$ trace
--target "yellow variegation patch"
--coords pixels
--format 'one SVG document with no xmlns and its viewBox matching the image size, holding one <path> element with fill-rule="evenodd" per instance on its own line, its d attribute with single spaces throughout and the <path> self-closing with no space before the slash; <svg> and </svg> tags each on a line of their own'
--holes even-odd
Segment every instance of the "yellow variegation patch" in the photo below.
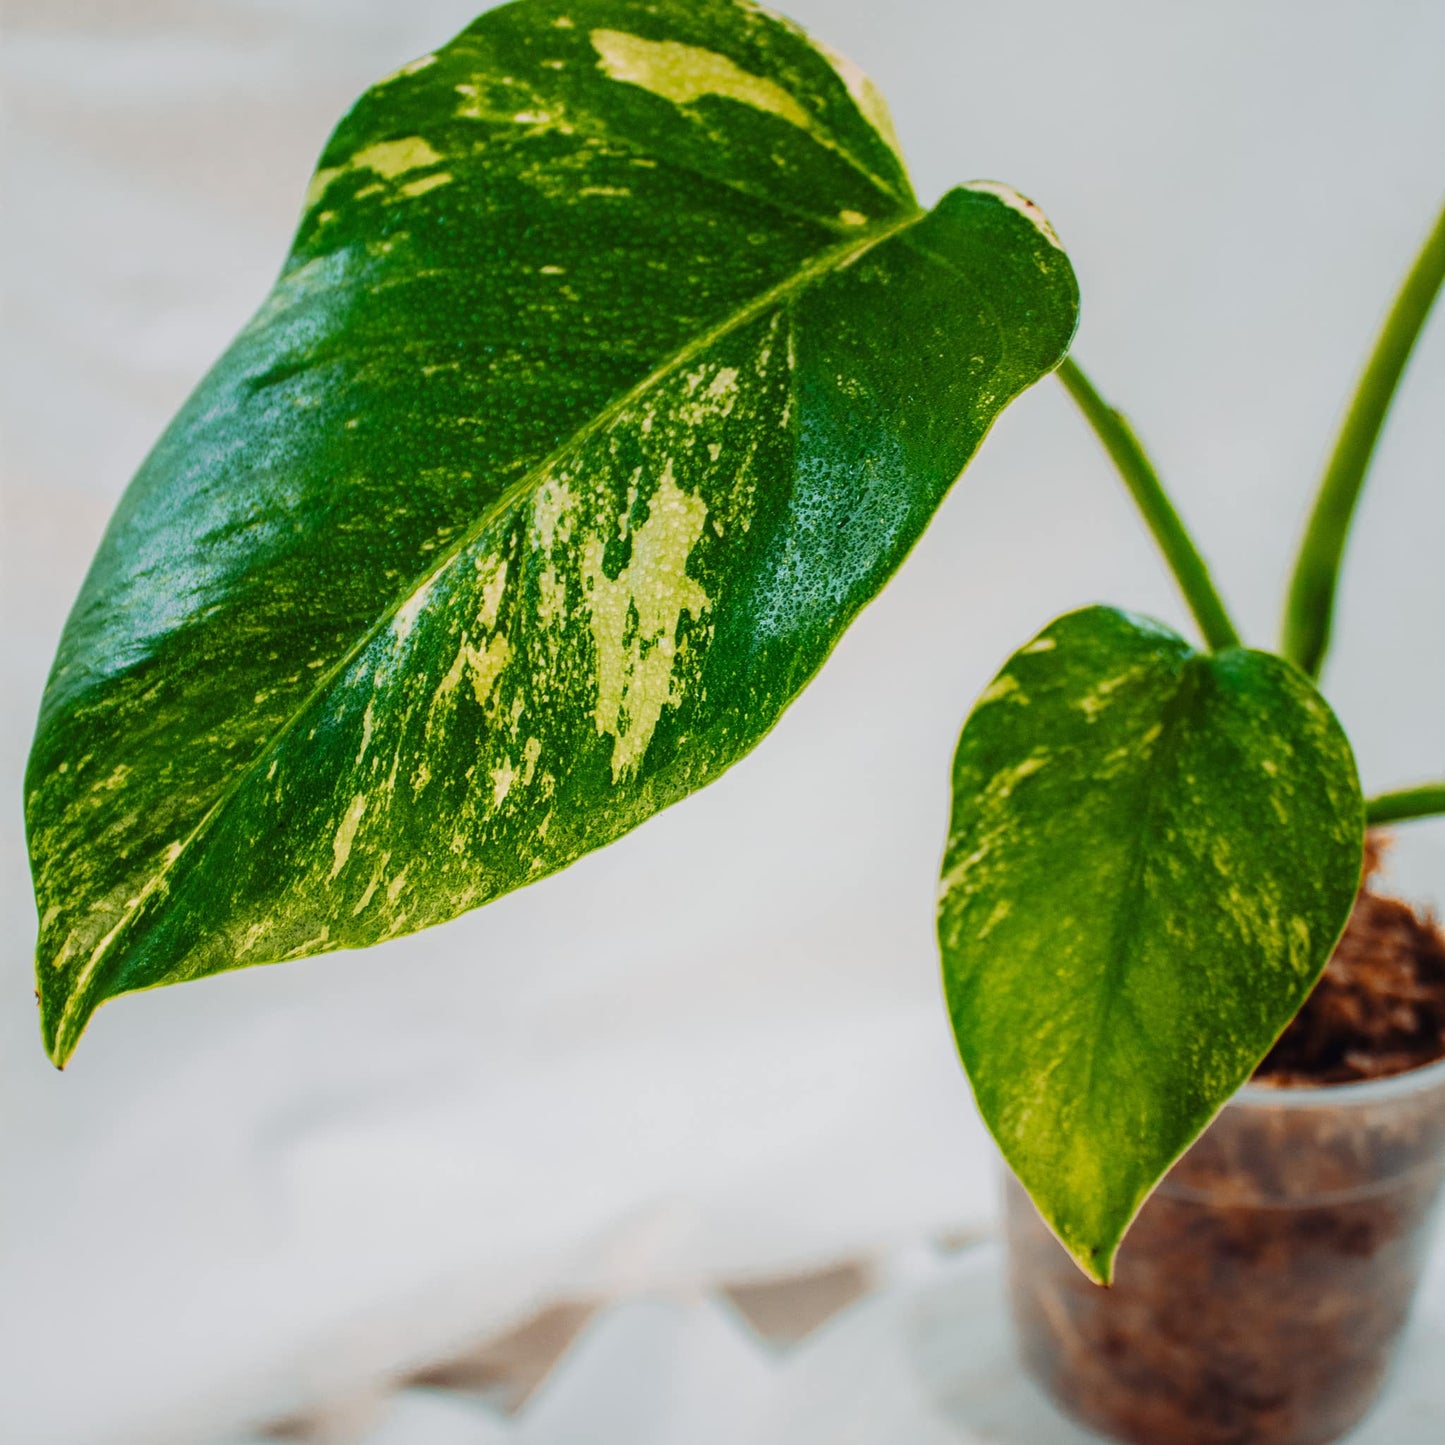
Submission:
<svg viewBox="0 0 1445 1445">
<path fill-rule="evenodd" d="M 677 105 L 690 105 L 707 96 L 726 98 L 776 116 L 805 130 L 812 122 L 796 98 L 775 81 L 745 71 L 726 55 L 673 41 L 652 41 L 621 31 L 599 29 L 591 31 L 591 40 L 601 59 L 601 66 L 612 79 L 637 85 Z"/>
</svg>

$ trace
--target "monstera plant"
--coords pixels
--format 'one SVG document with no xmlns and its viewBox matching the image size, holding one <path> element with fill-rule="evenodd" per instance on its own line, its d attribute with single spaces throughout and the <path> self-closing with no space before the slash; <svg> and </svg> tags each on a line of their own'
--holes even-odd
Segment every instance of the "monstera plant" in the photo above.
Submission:
<svg viewBox="0 0 1445 1445">
<path fill-rule="evenodd" d="M 566 866 L 711 781 L 756 745 L 904 558 L 1003 407 L 1063 361 L 1078 317 L 1071 266 L 1044 215 L 1004 184 L 974 181 L 924 210 L 913 196 L 882 99 L 860 71 L 775 15 L 735 0 L 516 0 L 367 91 L 328 142 L 275 290 L 173 421 L 123 498 L 68 622 L 45 695 L 27 781 L 27 819 L 40 916 L 39 989 L 45 1046 L 63 1064 L 98 1004 L 128 991 L 379 941 L 441 922 Z M 1137 441 L 1070 362 L 1063 376 L 1121 466 L 1200 620 L 1202 651 L 1159 625 L 1101 607 L 1063 617 L 1018 652 L 985 692 L 959 743 L 940 925 L 952 1022 L 985 1119 L 1061 1239 L 1098 1279 L 1143 1197 L 1253 1068 L 1319 977 L 1355 895 L 1365 817 L 1349 745 L 1310 679 L 1322 649 L 1292 633 L 1288 659 L 1244 648 Z M 1311 535 L 1294 621 L 1321 616 L 1316 573 L 1337 566 L 1344 523 L 1393 379 L 1383 365 Z M 1441 267 L 1438 233 L 1391 344 L 1422 320 Z"/>
</svg>

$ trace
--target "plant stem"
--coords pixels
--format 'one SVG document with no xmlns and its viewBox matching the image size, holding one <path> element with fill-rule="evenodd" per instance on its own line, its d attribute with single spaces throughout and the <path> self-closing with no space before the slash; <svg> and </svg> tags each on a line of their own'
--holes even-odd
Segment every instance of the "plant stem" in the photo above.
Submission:
<svg viewBox="0 0 1445 1445">
<path fill-rule="evenodd" d="M 1366 801 L 1366 821 L 1371 826 L 1387 823 L 1445 814 L 1445 783 L 1414 787 L 1379 795 Z"/>
<path fill-rule="evenodd" d="M 1211 579 L 1209 570 L 1167 494 L 1149 458 L 1126 417 L 1106 403 L 1071 357 L 1064 360 L 1057 373 L 1115 464 L 1166 559 L 1206 641 L 1216 651 L 1240 645 L 1240 638 Z"/>
<path fill-rule="evenodd" d="M 1398 384 L 1415 343 L 1445 277 L 1445 212 L 1443 208 L 1389 313 L 1344 420 L 1303 538 L 1286 602 L 1281 651 L 1313 678 L 1319 675 L 1330 642 L 1340 566 L 1350 526 L 1374 450 Z"/>
</svg>

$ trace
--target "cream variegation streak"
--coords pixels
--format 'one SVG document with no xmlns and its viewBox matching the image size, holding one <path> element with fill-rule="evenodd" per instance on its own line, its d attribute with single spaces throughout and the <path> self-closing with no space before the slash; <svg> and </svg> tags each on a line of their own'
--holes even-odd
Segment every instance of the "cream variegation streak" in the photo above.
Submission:
<svg viewBox="0 0 1445 1445">
<path fill-rule="evenodd" d="M 438 172 L 402 185 L 399 190 L 403 196 L 410 198 L 417 197 L 451 183 L 454 178 L 449 172 Z"/>
<path fill-rule="evenodd" d="M 1059 361 L 1075 323 L 1076 293 L 1068 262 L 997 198 L 954 191 L 930 214 L 917 207 L 877 98 L 858 73 L 764 10 L 729 0 L 523 0 L 497 9 L 362 96 L 321 154 L 292 252 L 272 293 L 167 431 L 127 493 L 63 637 L 27 776 L 27 818 L 42 926 L 38 952 L 46 1046 L 63 1061 L 97 1004 L 118 993 L 316 951 L 365 945 L 439 922 L 567 865 L 717 776 L 758 742 L 906 553 L 1002 406 Z"/>
<path fill-rule="evenodd" d="M 412 171 L 437 165 L 444 159 L 423 137 L 413 136 L 401 139 L 373 144 L 358 151 L 343 165 L 319 168 L 310 181 L 305 199 L 305 207 L 310 210 L 325 196 L 332 182 L 349 171 L 368 170 L 389 182 Z M 418 196 L 453 179 L 448 173 L 424 178 L 400 187 L 402 192 L 410 196 Z"/>
<path fill-rule="evenodd" d="M 871 78 L 852 59 L 815 40 L 811 43 L 840 76 L 861 113 L 901 162 L 904 154 L 886 100 Z"/>
<path fill-rule="evenodd" d="M 665 706 L 678 700 L 672 688 L 677 648 L 676 629 L 684 613 L 699 621 L 709 601 L 701 586 L 686 573 L 687 559 L 704 531 L 707 504 L 677 487 L 670 458 L 651 501 L 649 518 L 633 535 L 632 561 L 611 580 L 603 567 L 603 543 L 597 536 L 588 539 L 582 553 L 583 589 L 590 609 L 597 673 L 595 720 L 598 731 L 613 736 L 612 771 L 614 782 L 637 770 Z"/>
<path fill-rule="evenodd" d="M 334 879 L 348 861 L 355 836 L 367 806 L 367 797 L 365 793 L 357 793 L 352 800 L 338 827 L 332 843 L 333 857 L 329 878 Z"/>
<path fill-rule="evenodd" d="M 402 79 L 415 75 L 429 66 L 436 64 L 439 58 L 436 54 L 426 54 L 400 67 L 389 75 L 376 83 L 378 87 L 385 86 Z"/>
<path fill-rule="evenodd" d="M 331 183 L 346 168 L 338 166 L 320 168 L 312 175 L 304 199 L 305 209 L 310 210 L 322 199 Z"/>
<path fill-rule="evenodd" d="M 1062 244 L 1050 221 L 1040 207 L 1012 187 L 997 181 L 980 180 L 968 183 L 967 189 L 995 196 L 1012 209 L 1025 217 L 1053 247 L 1062 250 Z"/>
<path fill-rule="evenodd" d="M 707 95 L 730 99 L 778 117 L 799 128 L 811 129 L 811 119 L 793 95 L 772 80 L 745 71 L 728 57 L 709 50 L 672 41 L 653 41 L 620 31 L 601 29 L 591 31 L 591 40 L 600 57 L 603 68 L 612 79 L 641 87 L 677 105 L 691 105 Z"/>
<path fill-rule="evenodd" d="M 385 179 L 390 180 L 413 170 L 438 164 L 443 158 L 423 136 L 413 136 L 397 140 L 382 142 L 365 147 L 354 155 L 349 163 L 351 167 L 369 169 Z"/>
</svg>

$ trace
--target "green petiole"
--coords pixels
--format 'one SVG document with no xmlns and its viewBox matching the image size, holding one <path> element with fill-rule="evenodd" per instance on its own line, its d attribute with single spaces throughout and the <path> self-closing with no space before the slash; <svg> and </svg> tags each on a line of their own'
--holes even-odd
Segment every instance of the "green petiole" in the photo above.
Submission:
<svg viewBox="0 0 1445 1445">
<path fill-rule="evenodd" d="M 1281 653 L 1312 677 L 1319 675 L 1330 642 L 1340 567 L 1350 526 L 1377 440 L 1411 351 L 1445 277 L 1445 212 L 1443 208 L 1391 309 L 1343 423 L 1300 548 L 1287 599 Z"/>
<path fill-rule="evenodd" d="M 1169 498 L 1154 467 L 1126 417 L 1106 403 L 1073 359 L 1065 358 L 1057 373 L 1115 464 L 1166 559 L 1207 643 L 1215 652 L 1240 645 L 1240 639 L 1202 557 Z"/>
<path fill-rule="evenodd" d="M 1372 826 L 1445 814 L 1445 783 L 1436 783 L 1385 793 L 1366 801 L 1366 823 Z"/>
</svg>

